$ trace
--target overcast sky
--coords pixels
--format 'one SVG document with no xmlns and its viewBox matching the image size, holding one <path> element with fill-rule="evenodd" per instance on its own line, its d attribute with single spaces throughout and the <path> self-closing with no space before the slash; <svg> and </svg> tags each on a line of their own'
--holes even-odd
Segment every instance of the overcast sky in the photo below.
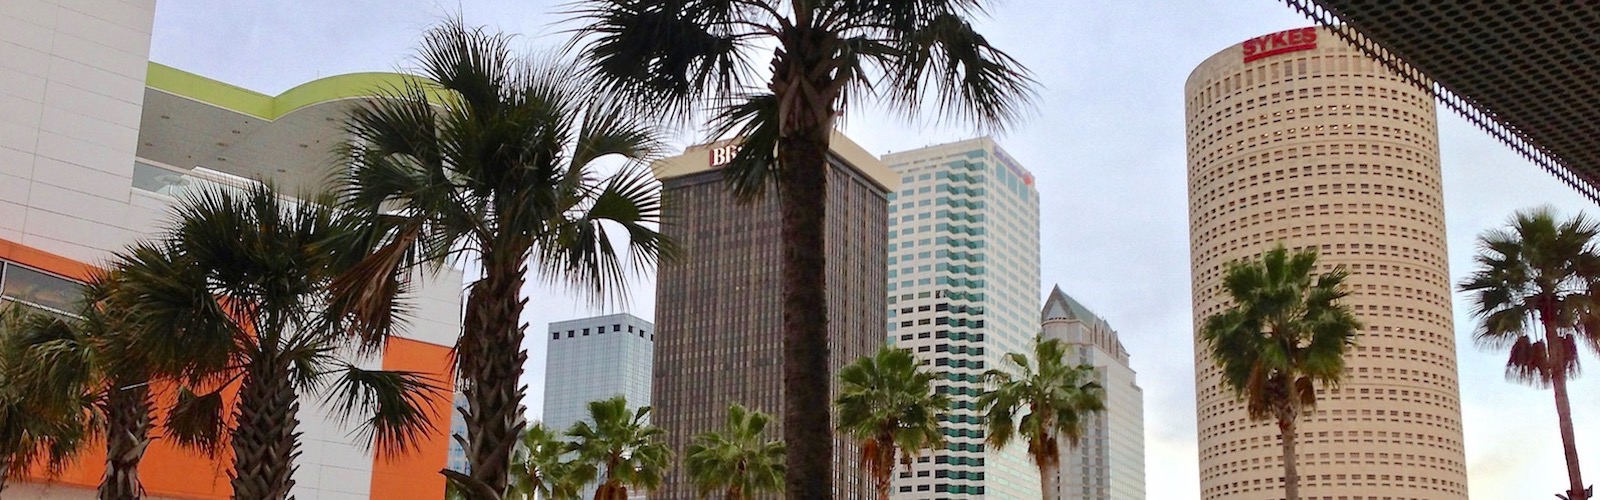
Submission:
<svg viewBox="0 0 1600 500">
<path fill-rule="evenodd" d="M 1190 71 L 1206 57 L 1244 39 L 1309 23 L 1281 3 L 1273 0 L 1068 2 L 1057 0 L 1010 0 L 997 4 L 979 27 L 992 41 L 1028 66 L 1043 86 L 1032 118 L 997 138 L 1006 150 L 1035 174 L 1042 201 L 1042 296 L 1055 283 L 1106 318 L 1122 335 L 1145 393 L 1148 498 L 1198 499 L 1182 85 Z M 419 33 L 446 14 L 461 11 L 468 22 L 526 35 L 518 42 L 531 50 L 560 44 L 560 3 L 547 0 L 348 0 L 221 2 L 209 0 L 158 0 L 152 60 L 270 95 L 319 77 L 359 71 L 388 71 L 407 68 Z M 1550 392 L 1510 384 L 1502 378 L 1503 353 L 1479 351 L 1470 341 L 1472 324 L 1460 296 L 1455 307 L 1470 491 L 1475 499 L 1548 498 L 1567 484 Z M 1520 209 L 1549 203 L 1565 213 L 1599 210 L 1545 173 L 1453 115 L 1442 114 L 1440 124 L 1450 263 L 1454 281 L 1469 272 L 1475 237 Z M 845 132 L 869 150 L 879 155 L 971 137 L 976 131 L 966 124 L 904 123 L 864 108 L 849 116 Z M 530 289 L 529 412 L 536 417 L 542 407 L 545 323 L 598 313 L 565 298 L 561 290 Z M 1580 450 L 1587 452 L 1591 483 L 1600 473 L 1600 383 L 1583 378 L 1570 385 Z M 652 318 L 654 287 L 646 278 L 636 285 L 628 312 Z"/>
</svg>

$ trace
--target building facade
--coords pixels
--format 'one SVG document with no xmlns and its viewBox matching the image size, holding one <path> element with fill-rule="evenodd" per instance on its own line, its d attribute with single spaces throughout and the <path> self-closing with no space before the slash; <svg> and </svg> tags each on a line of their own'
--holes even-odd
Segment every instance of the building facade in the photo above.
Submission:
<svg viewBox="0 0 1600 500">
<path fill-rule="evenodd" d="M 653 169 L 663 184 L 663 234 L 678 244 L 681 258 L 661 263 L 657 284 L 657 346 L 652 386 L 655 424 L 666 431 L 668 443 L 680 455 L 696 434 L 724 428 L 727 407 L 734 402 L 775 416 L 770 436 L 781 437 L 782 403 L 782 337 L 780 216 L 775 192 L 747 205 L 736 200 L 726 186 L 712 152 L 727 145 L 691 147 L 683 155 L 658 162 Z M 840 134 L 834 133 L 829 158 L 826 226 L 828 327 L 832 371 L 883 346 L 886 195 L 898 184 L 885 165 Z M 838 436 L 834 444 L 835 499 L 870 499 L 870 483 L 859 466 L 860 451 L 847 437 Z M 693 500 L 700 498 L 680 468 L 668 476 L 665 486 L 649 495 L 654 499 Z"/>
<path fill-rule="evenodd" d="M 1059 340 L 1069 347 L 1068 360 L 1070 364 L 1094 366 L 1094 379 L 1104 390 L 1105 411 L 1084 418 L 1084 433 L 1076 446 L 1063 446 L 1061 467 L 1057 470 L 1059 490 L 1055 497 L 1062 500 L 1141 500 L 1145 499 L 1144 436 L 1142 390 L 1137 383 L 1136 374 L 1129 364 L 1130 355 L 1109 323 L 1065 293 L 1057 285 L 1046 299 L 1039 319 L 1042 338 Z"/>
<path fill-rule="evenodd" d="M 888 340 L 895 346 L 913 350 L 929 369 L 946 374 L 935 389 L 950 396 L 954 404 L 943 425 L 947 447 L 926 453 L 908 470 L 898 470 L 892 491 L 896 499 L 974 498 L 1026 499 L 1039 497 L 1037 472 L 1020 444 L 997 450 L 986 447 L 977 397 L 983 390 L 981 374 L 989 368 L 1003 368 L 1002 357 L 1009 352 L 1027 352 L 1039 324 L 1034 320 L 1039 302 L 1039 197 L 1031 174 L 987 137 L 886 155 L 884 160 L 901 180 L 901 188 L 890 197 L 887 290 Z"/>
<path fill-rule="evenodd" d="M 622 313 L 550 323 L 547 332 L 548 343 L 542 423 L 549 429 L 563 432 L 579 421 L 590 421 L 587 406 L 589 402 L 624 396 L 632 408 L 652 405 L 650 396 L 655 332 L 654 324 L 630 314 Z"/>
<path fill-rule="evenodd" d="M 1320 251 L 1318 273 L 1341 266 L 1350 272 L 1346 300 L 1364 325 L 1350 354 L 1345 382 L 1337 389 L 1318 387 L 1318 407 L 1302 416 L 1296 436 L 1301 498 L 1366 500 L 1465 499 L 1467 494 L 1435 110 L 1431 98 L 1326 31 L 1306 27 L 1252 39 L 1211 56 L 1190 75 L 1186 87 L 1194 328 L 1229 305 L 1220 286 L 1228 262 L 1257 256 L 1277 244 Z M 1202 498 L 1240 500 L 1282 498 L 1282 456 L 1276 424 L 1251 421 L 1221 377 L 1197 336 L 1195 354 Z"/>
<path fill-rule="evenodd" d="M 156 231 L 179 195 L 197 189 L 271 179 L 288 192 L 316 185 L 328 177 L 331 149 L 343 140 L 341 118 L 355 100 L 412 77 L 383 73 L 343 75 L 316 80 L 273 97 L 148 61 L 155 1 L 7 0 L 0 8 L 0 292 L 1 300 L 67 311 L 75 301 L 76 286 L 118 249 Z M 376 458 L 357 435 L 314 394 L 301 398 L 299 416 L 301 446 L 293 496 L 326 499 L 441 497 L 445 486 L 437 471 L 446 465 L 450 398 L 446 390 L 430 398 L 438 432 L 424 437 L 414 453 L 396 458 Z M 447 272 L 419 278 L 408 331 L 377 354 L 356 361 L 363 367 L 410 370 L 449 380 L 450 347 L 459 329 L 461 273 Z M 225 459 L 203 457 L 159 438 L 150 445 L 139 470 L 149 498 L 222 499 L 231 497 Z M 4 498 L 93 498 L 105 466 L 90 449 L 59 476 L 23 478 L 8 485 Z"/>
</svg>

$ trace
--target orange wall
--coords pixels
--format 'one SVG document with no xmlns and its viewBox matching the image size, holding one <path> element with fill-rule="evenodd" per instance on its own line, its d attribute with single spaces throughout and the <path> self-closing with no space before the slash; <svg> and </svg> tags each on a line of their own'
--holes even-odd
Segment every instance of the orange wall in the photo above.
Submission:
<svg viewBox="0 0 1600 500">
<path fill-rule="evenodd" d="M 429 397 L 435 431 L 420 441 L 418 451 L 392 459 L 376 458 L 373 466 L 371 499 L 443 498 L 444 480 L 438 471 L 447 466 L 453 380 L 450 351 L 447 347 L 405 339 L 393 339 L 385 349 L 382 368 L 389 370 L 405 370 L 425 373 L 437 380 L 441 389 Z M 140 472 L 141 480 L 150 495 L 190 500 L 221 500 L 231 498 L 231 488 L 226 472 L 232 455 L 226 447 L 214 458 L 180 448 L 160 437 L 158 431 L 141 463 Z M 27 480 L 93 489 L 98 487 L 105 470 L 105 452 L 103 442 L 89 445 L 60 475 L 49 477 L 39 469 L 27 475 Z M 0 239 L 0 258 L 80 280 L 87 280 L 96 267 L 6 240 Z M 234 397 L 233 390 L 225 393 L 225 407 L 231 407 Z M 159 395 L 157 400 L 171 400 Z M 158 412 L 157 421 L 165 417 Z"/>
<path fill-rule="evenodd" d="M 150 494 L 173 498 L 203 500 L 230 498 L 231 490 L 226 473 L 229 457 L 226 450 L 214 459 L 180 448 L 156 434 L 140 466 L 140 479 Z M 88 445 L 61 474 L 51 477 L 38 470 L 28 474 L 28 480 L 97 489 L 105 470 L 105 451 L 103 441 Z M 87 280 L 96 267 L 6 240 L 0 240 L 0 258 L 80 280 Z M 159 414 L 155 416 L 158 421 L 165 416 Z"/>
<path fill-rule="evenodd" d="M 453 380 L 451 352 L 445 347 L 418 341 L 397 338 L 389 341 L 383 354 L 383 369 L 420 372 L 434 378 L 439 385 L 439 390 L 428 396 L 432 412 L 430 417 L 435 429 L 418 443 L 418 449 L 404 456 L 388 458 L 375 458 L 370 497 L 374 499 L 421 499 L 444 498 L 445 480 L 439 471 L 447 466 L 448 458 L 450 426 L 453 398 Z"/>
</svg>

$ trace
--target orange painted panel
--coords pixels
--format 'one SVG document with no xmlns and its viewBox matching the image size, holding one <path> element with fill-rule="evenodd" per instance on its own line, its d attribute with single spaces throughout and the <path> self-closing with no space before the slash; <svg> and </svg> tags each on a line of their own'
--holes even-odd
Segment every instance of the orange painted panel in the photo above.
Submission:
<svg viewBox="0 0 1600 500">
<path fill-rule="evenodd" d="M 147 449 L 140 468 L 141 480 L 150 494 L 172 498 L 202 500 L 227 499 L 232 495 L 226 474 L 226 467 L 230 459 L 226 451 L 214 459 L 180 448 L 161 438 L 157 432 L 155 439 Z M 48 476 L 42 468 L 30 471 L 25 480 L 35 482 L 45 482 L 90 489 L 97 488 L 105 472 L 105 451 L 103 442 L 97 441 L 87 446 L 65 470 L 53 477 Z M 0 239 L 0 258 L 79 280 L 87 280 L 97 267 L 6 240 Z M 225 403 L 231 406 L 233 394 L 227 393 Z M 170 397 L 157 396 L 157 399 L 170 401 Z M 165 416 L 157 414 L 158 421 Z"/>
<path fill-rule="evenodd" d="M 421 440 L 417 449 L 404 456 L 374 459 L 371 491 L 371 498 L 375 500 L 443 498 L 446 481 L 439 471 L 447 466 L 450 439 L 449 432 L 453 398 L 453 378 L 450 348 L 413 340 L 397 338 L 389 341 L 383 356 L 383 369 L 413 371 L 427 374 L 438 381 L 441 389 L 428 397 L 432 413 L 431 417 L 435 430 Z"/>
<path fill-rule="evenodd" d="M 0 260 L 7 260 L 82 281 L 87 281 L 97 268 L 93 266 L 4 239 L 0 239 Z"/>
</svg>

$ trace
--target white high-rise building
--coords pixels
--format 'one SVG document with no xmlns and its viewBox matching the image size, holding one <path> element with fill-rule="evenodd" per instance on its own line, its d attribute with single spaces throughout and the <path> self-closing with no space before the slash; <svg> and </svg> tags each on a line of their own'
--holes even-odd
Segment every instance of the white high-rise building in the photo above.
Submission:
<svg viewBox="0 0 1600 500">
<path fill-rule="evenodd" d="M 548 354 L 545 375 L 545 396 L 541 421 L 546 427 L 562 434 L 574 424 L 588 418 L 588 402 L 608 399 L 618 396 L 626 397 L 630 409 L 650 405 L 652 362 L 654 342 L 654 324 L 630 314 L 624 313 L 550 323 L 548 329 Z"/>
<path fill-rule="evenodd" d="M 1005 353 L 1026 351 L 1038 326 L 1034 319 L 1039 302 L 1039 197 L 1031 175 L 989 138 L 979 138 L 884 156 L 884 160 L 901 178 L 901 187 L 889 199 L 888 340 L 894 346 L 913 349 L 929 369 L 946 374 L 936 387 L 954 401 L 944 425 L 947 447 L 926 453 L 908 470 L 900 468 L 892 491 L 896 499 L 971 498 L 1039 499 L 1037 472 L 1020 443 L 995 451 L 984 444 L 984 425 L 976 401 L 983 388 L 981 374 L 987 369 L 1005 366 L 1000 362 Z"/>
<path fill-rule="evenodd" d="M 1144 500 L 1145 492 L 1142 390 L 1137 384 L 1136 374 L 1129 365 L 1129 355 L 1115 330 L 1103 319 L 1066 294 L 1057 285 L 1046 300 L 1040 318 L 1042 336 L 1047 339 L 1058 339 L 1069 346 L 1068 362 L 1077 365 L 1089 365 L 1095 368 L 1095 381 L 1104 388 L 1105 411 L 1093 415 L 1084 420 L 1084 432 L 1076 447 L 1063 446 L 1058 482 L 1060 490 L 1056 498 L 1063 500 Z"/>
</svg>

